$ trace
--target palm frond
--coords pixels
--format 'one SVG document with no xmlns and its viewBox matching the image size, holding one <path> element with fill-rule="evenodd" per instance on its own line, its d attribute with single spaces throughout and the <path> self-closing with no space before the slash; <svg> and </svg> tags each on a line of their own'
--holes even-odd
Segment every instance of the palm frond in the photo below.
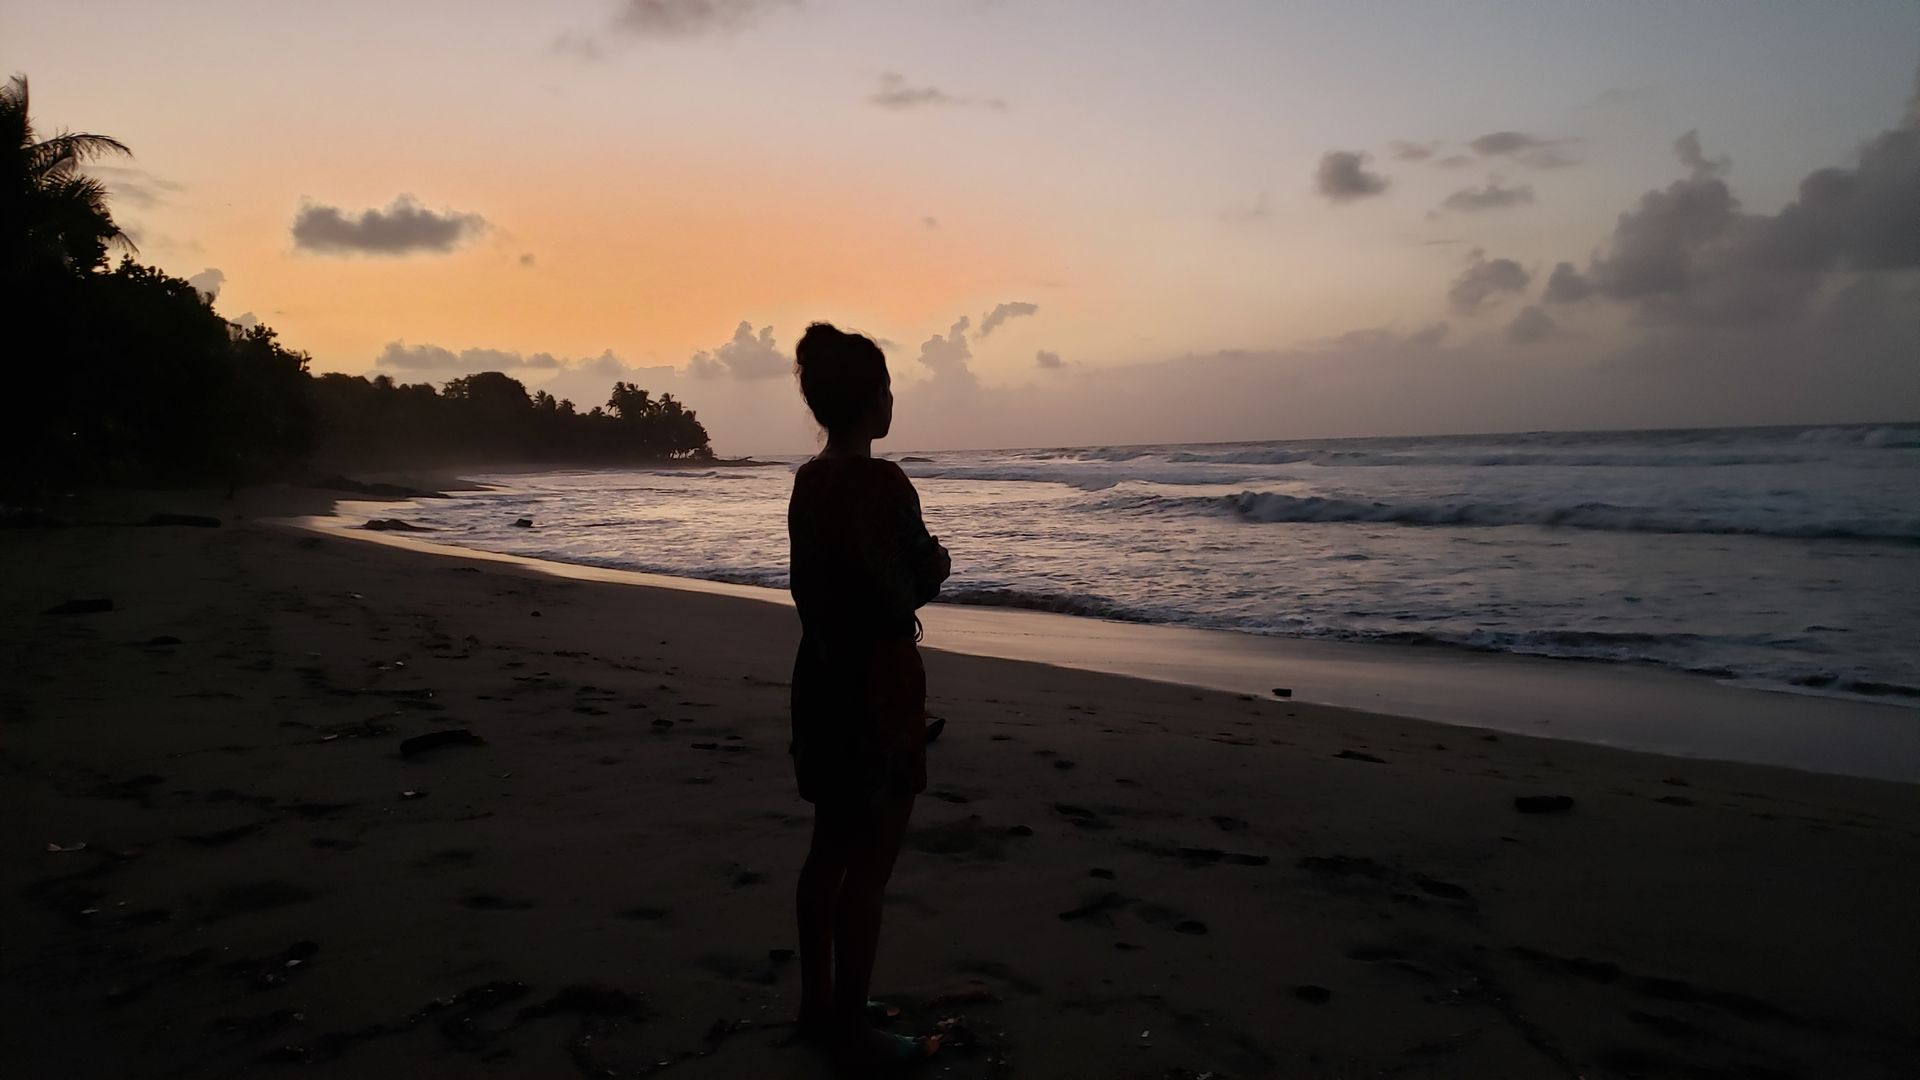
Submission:
<svg viewBox="0 0 1920 1080">
<path fill-rule="evenodd" d="M 88 160 L 111 154 L 131 156 L 130 148 L 109 137 L 84 133 L 63 133 L 30 145 L 27 150 L 27 167 L 29 176 L 39 180 L 62 178 L 71 174 L 78 165 Z"/>
</svg>

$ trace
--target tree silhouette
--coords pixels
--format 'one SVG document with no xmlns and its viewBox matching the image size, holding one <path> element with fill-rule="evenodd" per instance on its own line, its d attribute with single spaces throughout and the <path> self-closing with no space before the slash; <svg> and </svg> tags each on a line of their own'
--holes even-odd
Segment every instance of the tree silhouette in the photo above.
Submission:
<svg viewBox="0 0 1920 1080">
<path fill-rule="evenodd" d="M 229 324 L 190 283 L 127 257 L 108 270 L 105 252 L 126 238 L 112 220 L 104 185 L 79 170 L 87 162 L 128 148 L 106 136 L 65 132 L 39 139 L 31 124 L 27 80 L 17 75 L 0 90 L 0 282 L 13 312 L 0 362 L 9 386 L 0 397 L 0 497 L 39 500 L 82 484 L 223 482 L 287 475 L 315 463 L 377 467 L 533 462 L 616 464 L 711 458 L 707 434 L 689 409 L 627 383 L 616 384 L 608 409 L 579 413 L 572 402 L 537 392 L 501 372 L 481 372 L 450 380 L 441 392 L 427 384 L 398 384 L 389 376 L 309 375 L 307 355 L 284 347 L 270 327 Z"/>
<path fill-rule="evenodd" d="M 131 151 L 117 140 L 101 135 L 63 131 L 42 140 L 35 135 L 29 112 L 30 96 L 27 78 L 16 74 L 0 90 L 0 208 L 0 243 L 7 245 L 0 266 L 10 281 L 17 281 L 38 266 L 72 272 L 94 271 L 104 265 L 108 244 L 118 242 L 132 246 L 107 209 L 107 189 L 98 179 L 81 174 L 78 167 L 88 161 L 108 154 L 130 156 Z"/>
</svg>

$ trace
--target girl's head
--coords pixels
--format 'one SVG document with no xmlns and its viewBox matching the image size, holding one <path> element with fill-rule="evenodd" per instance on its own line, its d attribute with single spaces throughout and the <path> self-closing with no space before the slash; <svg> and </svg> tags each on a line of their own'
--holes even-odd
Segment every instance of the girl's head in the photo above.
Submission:
<svg viewBox="0 0 1920 1080">
<path fill-rule="evenodd" d="M 842 437 L 878 439 L 885 437 L 890 429 L 893 399 L 885 359 L 879 347 L 867 336 L 842 332 L 826 322 L 811 323 L 796 347 L 796 359 L 801 391 L 809 409 L 831 439 Z"/>
</svg>

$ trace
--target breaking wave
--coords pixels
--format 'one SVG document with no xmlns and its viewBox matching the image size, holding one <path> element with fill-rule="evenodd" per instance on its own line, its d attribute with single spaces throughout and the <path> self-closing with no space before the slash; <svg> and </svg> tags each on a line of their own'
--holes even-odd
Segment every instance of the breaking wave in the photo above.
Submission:
<svg viewBox="0 0 1920 1080">
<path fill-rule="evenodd" d="M 1920 543 L 1920 514 L 1840 520 L 1786 519 L 1758 507 L 1748 515 L 1699 512 L 1672 513 L 1653 508 L 1591 502 L 1563 505 L 1475 502 L 1429 502 L 1387 503 L 1314 496 L 1301 497 L 1274 492 L 1245 491 L 1225 496 L 1177 496 L 1121 493 L 1102 500 L 1106 508 L 1153 513 L 1227 514 L 1254 523 L 1370 523 L 1418 526 L 1505 526 L 1528 525 L 1621 532 L 1767 536 L 1801 539 L 1855 539 Z"/>
</svg>

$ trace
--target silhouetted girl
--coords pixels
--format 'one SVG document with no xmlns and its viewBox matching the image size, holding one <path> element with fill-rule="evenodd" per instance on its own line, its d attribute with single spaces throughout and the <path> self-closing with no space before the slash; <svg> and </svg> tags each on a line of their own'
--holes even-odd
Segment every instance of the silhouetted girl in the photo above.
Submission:
<svg viewBox="0 0 1920 1080">
<path fill-rule="evenodd" d="M 925 677 L 917 647 L 917 608 L 932 599 L 951 569 L 948 554 L 923 526 L 917 493 L 898 465 L 871 457 L 871 443 L 889 432 L 893 400 L 884 355 L 872 340 L 815 322 L 796 347 L 802 396 L 828 436 L 825 448 L 797 471 L 788 513 L 792 593 L 804 631 L 792 677 L 792 753 L 801 796 L 816 806 L 811 845 L 797 885 L 797 903 L 803 986 L 800 1025 L 805 1035 L 825 1041 L 837 1055 L 868 1066 L 909 1061 L 930 1053 L 933 1045 L 873 1031 L 867 1020 L 867 1000 L 881 922 L 882 900 L 917 794 L 925 789 Z"/>
</svg>

